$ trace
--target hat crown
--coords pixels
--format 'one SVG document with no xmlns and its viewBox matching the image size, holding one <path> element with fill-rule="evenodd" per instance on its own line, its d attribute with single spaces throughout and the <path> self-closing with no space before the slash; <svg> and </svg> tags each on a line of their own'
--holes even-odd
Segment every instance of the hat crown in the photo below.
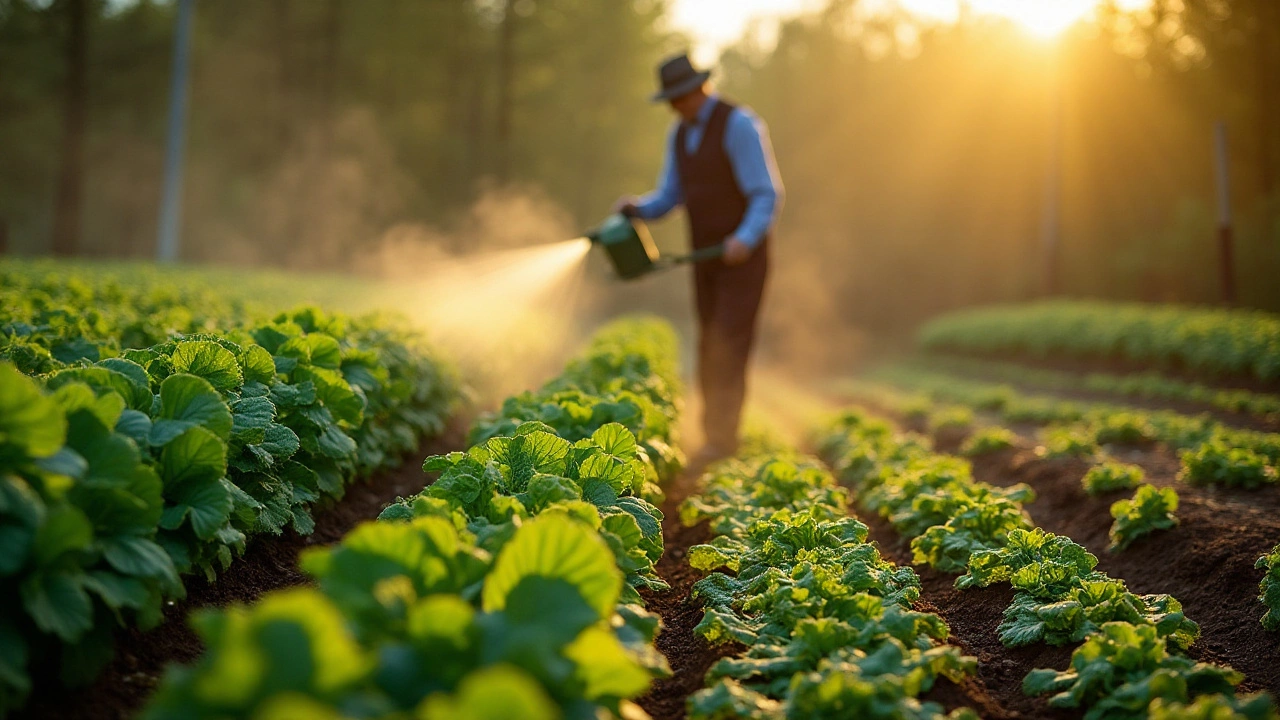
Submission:
<svg viewBox="0 0 1280 720">
<path fill-rule="evenodd" d="M 686 53 L 669 59 L 662 64 L 659 69 L 659 79 L 664 88 L 672 87 L 697 75 L 698 71 L 693 66 Z"/>
<path fill-rule="evenodd" d="M 661 88 L 658 93 L 653 96 L 654 101 L 672 100 L 697 90 L 706 82 L 711 73 L 694 67 L 686 53 L 669 58 L 660 64 L 658 74 Z"/>
</svg>

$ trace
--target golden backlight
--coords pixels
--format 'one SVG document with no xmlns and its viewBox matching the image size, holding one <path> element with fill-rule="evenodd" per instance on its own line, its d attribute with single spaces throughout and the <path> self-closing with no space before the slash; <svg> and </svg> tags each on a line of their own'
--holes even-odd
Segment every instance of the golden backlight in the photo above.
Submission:
<svg viewBox="0 0 1280 720">
<path fill-rule="evenodd" d="M 957 21 L 965 10 L 972 17 L 1005 18 L 1034 36 L 1045 39 L 1054 38 L 1078 23 L 1090 19 L 1100 6 L 1112 4 L 1123 10 L 1138 10 L 1151 5 L 1151 0 L 869 0 L 863 5 L 871 11 L 899 6 L 927 20 L 948 23 Z M 709 61 L 713 52 L 731 43 L 753 19 L 792 15 L 820 7 L 822 3 L 811 0 L 676 0 L 673 5 L 673 21 L 679 28 L 689 33 L 699 44 L 699 56 Z"/>
</svg>

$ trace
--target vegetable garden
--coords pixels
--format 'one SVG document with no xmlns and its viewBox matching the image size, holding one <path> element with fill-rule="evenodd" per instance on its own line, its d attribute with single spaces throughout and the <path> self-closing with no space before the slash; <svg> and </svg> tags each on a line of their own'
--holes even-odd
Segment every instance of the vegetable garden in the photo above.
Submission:
<svg viewBox="0 0 1280 720">
<path fill-rule="evenodd" d="M 678 335 L 662 320 L 630 317 L 605 324 L 553 379 L 473 418 L 456 374 L 415 330 L 389 316 L 352 317 L 312 307 L 282 310 L 159 277 L 131 283 L 93 274 L 0 265 L 0 714 L 14 717 L 283 718 L 856 718 L 1275 718 L 1280 682 L 1280 434 L 1276 434 L 1276 319 L 1247 313 L 1057 303 L 942 317 L 921 332 L 918 355 L 825 389 L 846 408 L 831 418 L 813 417 L 809 447 L 790 447 L 766 428 L 751 435 L 734 458 L 688 472 L 678 431 L 684 401 Z"/>
</svg>

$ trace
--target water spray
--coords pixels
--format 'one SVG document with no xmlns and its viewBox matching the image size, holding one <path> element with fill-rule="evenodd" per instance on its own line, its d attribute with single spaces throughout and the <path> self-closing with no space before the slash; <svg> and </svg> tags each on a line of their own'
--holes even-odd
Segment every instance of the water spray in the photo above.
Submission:
<svg viewBox="0 0 1280 720">
<path fill-rule="evenodd" d="M 686 255 L 671 257 L 661 257 L 644 223 L 617 213 L 608 217 L 595 229 L 585 235 L 593 244 L 602 246 L 606 252 L 618 278 L 624 280 L 632 280 L 656 272 L 672 268 L 681 264 L 702 262 L 723 257 L 724 247 L 722 243 L 697 250 Z"/>
</svg>

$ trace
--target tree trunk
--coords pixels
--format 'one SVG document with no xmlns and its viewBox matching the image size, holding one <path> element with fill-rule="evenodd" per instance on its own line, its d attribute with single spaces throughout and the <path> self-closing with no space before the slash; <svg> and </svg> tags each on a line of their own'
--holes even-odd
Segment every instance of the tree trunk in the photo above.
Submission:
<svg viewBox="0 0 1280 720">
<path fill-rule="evenodd" d="M 87 119 L 87 42 L 88 0 L 66 0 L 64 5 L 68 26 L 65 49 L 67 72 L 64 94 L 62 151 L 55 196 L 52 241 L 53 254 L 57 256 L 72 256 L 78 252 L 81 234 L 84 174 L 84 144 Z"/>
<path fill-rule="evenodd" d="M 504 7 L 498 42 L 498 89 L 496 135 L 497 155 L 496 174 L 499 181 L 504 184 L 509 180 L 511 171 L 512 99 L 514 66 L 513 51 L 516 15 L 513 9 L 516 0 L 506 0 Z"/>
</svg>

